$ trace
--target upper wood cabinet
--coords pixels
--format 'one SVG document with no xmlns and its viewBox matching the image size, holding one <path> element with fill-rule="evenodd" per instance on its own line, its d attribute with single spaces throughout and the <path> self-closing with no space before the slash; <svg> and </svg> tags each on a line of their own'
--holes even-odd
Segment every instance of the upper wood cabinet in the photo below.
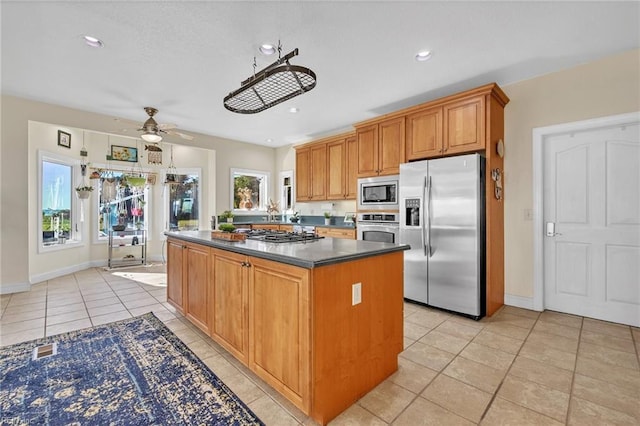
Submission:
<svg viewBox="0 0 640 426">
<path fill-rule="evenodd" d="M 478 96 L 443 105 L 444 131 L 444 146 L 443 153 L 446 155 L 481 150 L 485 148 L 485 101 L 484 96 Z"/>
<path fill-rule="evenodd" d="M 379 123 L 367 125 L 356 129 L 358 163 L 357 174 L 358 177 L 366 177 L 395 174 L 399 173 L 399 165 L 405 161 L 405 117 L 400 117 L 383 121 Z"/>
<path fill-rule="evenodd" d="M 345 199 L 356 199 L 356 172 L 357 148 L 355 138 L 352 134 L 337 136 L 296 148 L 296 201 L 300 202 L 311 201 Z"/>
<path fill-rule="evenodd" d="M 406 119 L 406 161 L 423 159 L 442 155 L 443 151 L 443 135 L 442 131 L 443 123 L 443 107 L 430 108 L 408 115 Z"/>
<path fill-rule="evenodd" d="M 307 201 L 322 200 L 326 199 L 327 154 L 327 149 L 326 144 L 317 144 L 296 150 L 296 201 L 302 202 Z"/>
</svg>

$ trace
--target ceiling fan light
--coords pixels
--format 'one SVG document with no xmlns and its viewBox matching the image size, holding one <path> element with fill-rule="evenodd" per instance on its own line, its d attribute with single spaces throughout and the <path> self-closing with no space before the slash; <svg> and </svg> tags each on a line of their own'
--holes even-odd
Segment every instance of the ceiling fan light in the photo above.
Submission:
<svg viewBox="0 0 640 426">
<path fill-rule="evenodd" d="M 91 47 L 96 48 L 100 48 L 104 47 L 104 43 L 99 39 L 95 37 L 87 35 L 86 34 L 83 38 L 86 44 Z"/>
<path fill-rule="evenodd" d="M 152 132 L 146 132 L 141 135 L 142 139 L 147 142 L 154 143 L 160 142 L 162 139 L 162 137 L 156 133 Z"/>
<path fill-rule="evenodd" d="M 429 60 L 432 56 L 432 52 L 430 51 L 420 51 L 422 52 L 418 52 L 415 56 L 415 60 L 419 62 L 423 62 Z"/>
</svg>

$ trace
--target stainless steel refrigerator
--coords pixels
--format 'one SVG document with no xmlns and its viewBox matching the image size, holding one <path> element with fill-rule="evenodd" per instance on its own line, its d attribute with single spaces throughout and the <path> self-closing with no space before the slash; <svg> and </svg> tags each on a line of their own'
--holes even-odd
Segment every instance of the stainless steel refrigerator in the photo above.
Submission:
<svg viewBox="0 0 640 426">
<path fill-rule="evenodd" d="M 399 189 L 400 215 L 400 243 L 411 245 L 411 249 L 404 254 L 404 298 L 463 314 L 479 319 L 485 315 L 485 264 L 484 249 L 485 239 L 484 196 L 484 158 L 477 154 L 471 154 L 402 164 L 400 168 Z"/>
</svg>

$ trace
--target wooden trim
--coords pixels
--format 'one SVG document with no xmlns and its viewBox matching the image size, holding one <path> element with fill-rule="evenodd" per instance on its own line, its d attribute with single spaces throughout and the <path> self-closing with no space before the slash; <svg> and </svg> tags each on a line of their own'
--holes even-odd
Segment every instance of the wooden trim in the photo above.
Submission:
<svg viewBox="0 0 640 426">
<path fill-rule="evenodd" d="M 307 148 L 311 146 L 316 144 L 334 142 L 341 139 L 344 139 L 355 136 L 355 130 L 349 132 L 321 138 L 313 141 L 305 142 L 301 144 L 292 146 L 294 149 L 298 149 Z"/>
</svg>

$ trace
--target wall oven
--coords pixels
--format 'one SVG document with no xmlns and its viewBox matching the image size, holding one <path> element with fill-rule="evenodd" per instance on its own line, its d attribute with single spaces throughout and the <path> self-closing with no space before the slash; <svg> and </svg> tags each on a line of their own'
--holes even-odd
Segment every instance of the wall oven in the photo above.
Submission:
<svg viewBox="0 0 640 426">
<path fill-rule="evenodd" d="M 357 232 L 358 240 L 392 243 L 396 244 L 399 243 L 399 214 L 394 212 L 377 212 L 373 213 L 358 213 L 357 218 Z"/>
<path fill-rule="evenodd" d="M 398 201 L 399 175 L 393 175 L 389 176 L 385 176 L 365 178 L 358 178 L 357 210 L 376 210 L 397 211 L 399 207 Z"/>
</svg>

